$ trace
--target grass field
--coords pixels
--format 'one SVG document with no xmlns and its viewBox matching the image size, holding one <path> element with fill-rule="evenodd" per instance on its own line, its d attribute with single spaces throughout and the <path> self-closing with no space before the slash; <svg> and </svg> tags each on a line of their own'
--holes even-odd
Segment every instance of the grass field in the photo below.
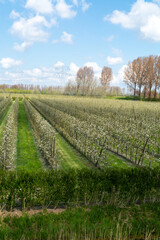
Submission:
<svg viewBox="0 0 160 240">
<path fill-rule="evenodd" d="M 30 216 L 25 212 L 22 217 L 4 217 L 1 221 L 0 238 L 1 240 L 8 239 L 18 240 L 23 239 L 56 239 L 54 240 L 63 239 L 68 239 L 66 240 L 76 239 L 80 240 L 85 239 L 89 240 L 98 239 L 106 240 L 108 239 L 121 240 L 138 239 L 136 240 L 149 239 L 157 240 L 160 233 L 159 212 L 157 204 L 143 204 L 140 206 L 134 206 L 129 208 L 117 207 L 113 205 L 104 207 L 100 207 L 84 208 L 63 210 L 63 212 L 59 211 L 59 214 L 49 213 L 44 209 L 41 214 Z M 33 215 L 33 212 L 29 213 Z"/>
</svg>

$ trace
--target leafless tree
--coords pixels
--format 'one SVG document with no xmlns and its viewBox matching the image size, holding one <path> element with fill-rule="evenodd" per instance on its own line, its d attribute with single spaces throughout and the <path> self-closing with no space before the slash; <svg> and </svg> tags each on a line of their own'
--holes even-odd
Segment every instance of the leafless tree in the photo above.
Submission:
<svg viewBox="0 0 160 240">
<path fill-rule="evenodd" d="M 137 81 L 136 66 L 136 62 L 135 60 L 131 63 L 130 61 L 124 71 L 124 81 L 130 90 L 133 90 L 134 94 L 134 98 L 135 97 L 138 83 Z"/>
<path fill-rule="evenodd" d="M 83 95 L 87 95 L 90 94 L 91 91 L 93 91 L 93 87 L 95 84 L 94 74 L 93 69 L 94 68 L 90 67 L 85 66 L 84 68 L 80 68 L 77 73 L 76 79 L 77 87 L 77 93 L 79 93 Z"/>
<path fill-rule="evenodd" d="M 131 63 L 129 62 L 124 72 L 124 81 L 128 87 L 134 91 L 134 97 L 137 94 L 140 98 L 142 93 L 144 98 L 147 97 L 150 99 L 152 97 L 156 98 L 157 96 L 157 92 L 160 87 L 160 56 L 151 56 L 153 55 L 146 57 L 140 57 L 132 61 Z"/>
<path fill-rule="evenodd" d="M 105 92 L 110 83 L 113 78 L 113 76 L 112 69 L 109 67 L 105 67 L 102 69 L 100 81 L 102 86 L 103 86 L 104 90 Z"/>
</svg>

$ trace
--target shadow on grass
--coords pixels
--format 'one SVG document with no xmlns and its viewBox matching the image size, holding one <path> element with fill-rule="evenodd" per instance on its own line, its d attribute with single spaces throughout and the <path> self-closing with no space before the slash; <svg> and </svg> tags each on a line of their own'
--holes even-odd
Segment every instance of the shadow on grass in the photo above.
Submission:
<svg viewBox="0 0 160 240">
<path fill-rule="evenodd" d="M 153 102 L 160 102 L 160 99 L 150 98 L 151 99 L 147 98 L 141 98 L 137 96 L 133 97 L 134 96 L 122 96 L 118 97 L 115 99 L 122 100 L 136 101 L 140 101 Z"/>
</svg>

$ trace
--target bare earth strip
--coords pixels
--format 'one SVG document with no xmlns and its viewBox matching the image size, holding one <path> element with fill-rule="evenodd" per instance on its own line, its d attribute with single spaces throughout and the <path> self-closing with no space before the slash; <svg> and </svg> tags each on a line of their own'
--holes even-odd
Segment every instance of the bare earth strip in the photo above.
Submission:
<svg viewBox="0 0 160 240">
<path fill-rule="evenodd" d="M 58 214 L 59 214 L 65 211 L 65 209 L 61 209 L 61 208 L 59 209 L 36 209 L 38 210 L 33 209 L 25 211 L 23 211 L 15 209 L 11 212 L 6 211 L 4 210 L 5 211 L 0 211 L 0 218 L 2 219 L 9 216 L 10 217 L 21 217 L 25 215 L 26 214 L 31 217 L 32 216 L 40 213 L 45 214 L 51 213 Z"/>
</svg>

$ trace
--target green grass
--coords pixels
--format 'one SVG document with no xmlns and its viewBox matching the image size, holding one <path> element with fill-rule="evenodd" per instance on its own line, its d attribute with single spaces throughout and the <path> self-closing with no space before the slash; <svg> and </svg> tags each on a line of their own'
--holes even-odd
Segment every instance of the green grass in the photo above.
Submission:
<svg viewBox="0 0 160 240">
<path fill-rule="evenodd" d="M 160 223 L 159 218 L 160 210 L 159 203 L 155 204 L 143 204 L 138 206 L 122 207 L 118 207 L 114 205 L 111 205 L 103 207 L 79 208 L 75 209 L 69 209 L 57 215 L 53 213 L 49 214 L 44 212 L 40 214 L 30 217 L 26 214 L 20 218 L 16 217 L 6 217 L 1 219 L 0 238 L 1 240 L 8 239 L 12 240 L 27 239 L 46 240 L 52 239 L 59 240 L 63 239 L 70 240 L 106 240 L 108 239 L 113 240 L 133 240 L 135 239 L 140 240 L 159 239 L 160 235 Z"/>
<path fill-rule="evenodd" d="M 59 160 L 63 169 L 65 170 L 69 170 L 71 168 L 78 169 L 89 168 L 93 168 L 93 165 L 84 157 L 73 147 L 57 132 L 56 134 L 57 146 L 59 151 L 61 155 Z"/>
<path fill-rule="evenodd" d="M 158 98 L 154 99 L 156 98 L 145 98 L 137 96 L 133 97 L 135 96 L 121 96 L 117 97 L 113 97 L 112 99 L 122 100 L 137 101 L 144 101 L 148 102 L 146 101 L 153 102 L 160 102 L 160 99 Z"/>
<path fill-rule="evenodd" d="M 130 162 L 119 156 L 115 153 L 115 154 L 110 151 L 108 151 L 108 157 L 106 161 L 104 162 L 106 162 L 106 166 L 109 167 L 119 168 L 124 169 L 136 167 L 136 165 Z"/>
<path fill-rule="evenodd" d="M 22 102 L 20 102 L 19 105 L 18 124 L 18 133 L 17 152 L 17 170 L 22 170 L 24 169 L 28 171 L 37 170 L 42 169 L 42 164 L 40 160 L 39 159 L 38 151 L 37 150 L 34 142 L 34 138 L 32 134 L 31 129 L 28 122 L 27 116 L 25 111 L 24 106 Z"/>
<path fill-rule="evenodd" d="M 93 164 L 91 163 L 83 156 L 73 147 L 58 133 L 56 134 L 57 146 L 61 155 L 59 160 L 61 163 L 61 165 L 64 170 L 68 170 L 71 168 L 77 169 L 90 168 L 95 168 Z M 135 165 L 122 158 L 111 152 L 108 152 L 108 157 L 106 161 L 104 162 L 106 163 L 105 166 L 107 167 L 111 167 L 125 169 L 132 167 L 135 167 Z"/>
</svg>

